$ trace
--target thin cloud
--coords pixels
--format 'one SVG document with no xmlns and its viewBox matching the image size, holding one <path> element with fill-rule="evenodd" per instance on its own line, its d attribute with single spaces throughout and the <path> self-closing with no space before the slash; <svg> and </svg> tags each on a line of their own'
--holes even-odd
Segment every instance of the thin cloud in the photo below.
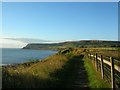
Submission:
<svg viewBox="0 0 120 90">
<path fill-rule="evenodd" d="M 4 38 L 2 39 L 12 40 L 19 41 L 25 43 L 51 43 L 56 41 L 44 40 L 38 39 L 26 38 Z"/>
</svg>

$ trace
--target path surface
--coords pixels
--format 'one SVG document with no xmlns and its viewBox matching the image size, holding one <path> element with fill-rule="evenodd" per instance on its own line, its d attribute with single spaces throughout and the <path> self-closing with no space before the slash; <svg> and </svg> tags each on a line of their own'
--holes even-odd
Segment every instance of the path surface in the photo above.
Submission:
<svg viewBox="0 0 120 90">
<path fill-rule="evenodd" d="M 83 87 L 88 88 L 89 88 L 88 85 L 88 80 L 87 76 L 88 78 L 87 73 L 84 66 L 84 61 L 82 60 L 83 56 L 82 58 L 81 56 L 81 60 L 77 58 L 77 64 L 76 64 L 78 69 L 76 73 L 75 80 L 76 81 L 73 81 L 72 89 L 73 88 L 85 88 Z"/>
</svg>

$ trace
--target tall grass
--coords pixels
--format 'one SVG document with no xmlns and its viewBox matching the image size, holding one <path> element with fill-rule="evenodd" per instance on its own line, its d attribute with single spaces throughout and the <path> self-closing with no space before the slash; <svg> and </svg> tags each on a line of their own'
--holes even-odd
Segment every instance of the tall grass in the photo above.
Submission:
<svg viewBox="0 0 120 90">
<path fill-rule="evenodd" d="M 43 60 L 39 61 L 34 61 L 22 64 L 12 66 L 2 67 L 2 72 L 3 88 L 41 88 L 58 87 L 71 87 L 72 84 L 76 77 L 76 73 L 78 72 L 78 66 L 81 65 L 79 61 L 80 60 L 82 59 L 80 55 L 85 53 L 86 50 L 82 49 L 78 49 L 77 48 L 73 49 L 70 49 L 70 52 L 69 49 L 67 53 L 63 52 L 58 53 L 54 55 L 50 56 Z M 89 87 L 92 88 L 109 88 L 110 86 L 104 81 L 101 78 L 95 71 L 94 67 L 93 67 L 91 62 L 86 59 L 84 59 L 84 66 L 86 69 L 88 76 L 89 77 L 85 77 L 89 79 Z"/>
<path fill-rule="evenodd" d="M 49 57 L 41 61 L 34 63 L 30 63 L 29 61 L 29 66 L 26 62 L 26 64 L 22 64 L 15 66 L 13 66 L 3 67 L 2 74 L 3 84 L 3 88 L 41 88 L 58 87 L 70 87 L 71 84 L 75 77 L 75 73 L 77 69 L 76 64 L 77 64 L 76 60 L 79 60 L 76 58 L 75 60 L 75 55 L 72 53 L 68 53 L 70 54 L 56 54 Z"/>
<path fill-rule="evenodd" d="M 88 75 L 89 85 L 90 88 L 100 88 L 98 89 L 103 88 L 111 88 L 109 84 L 108 85 L 107 81 L 103 80 L 102 79 L 99 73 L 97 72 L 96 72 L 95 68 L 91 62 L 92 61 L 87 60 L 89 59 L 84 58 L 84 65 L 86 69 Z"/>
<path fill-rule="evenodd" d="M 51 73 L 52 73 L 58 70 L 58 69 L 62 69 L 62 65 L 63 67 L 64 65 L 68 60 L 64 55 L 52 55 L 54 56 L 50 56 L 50 57 L 38 62 L 31 65 L 28 67 L 24 65 L 28 65 L 26 64 L 19 65 L 15 67 L 13 66 L 10 67 L 10 66 L 6 68 L 3 68 L 3 87 L 15 87 L 19 88 L 22 87 L 29 88 L 34 87 L 32 88 L 37 87 L 44 87 L 51 86 L 51 81 L 57 82 L 58 79 L 53 77 L 51 77 Z"/>
</svg>

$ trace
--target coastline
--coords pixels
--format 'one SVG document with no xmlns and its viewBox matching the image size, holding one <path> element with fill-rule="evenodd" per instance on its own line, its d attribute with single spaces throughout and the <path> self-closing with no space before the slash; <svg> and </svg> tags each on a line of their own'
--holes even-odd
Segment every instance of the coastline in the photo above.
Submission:
<svg viewBox="0 0 120 90">
<path fill-rule="evenodd" d="M 45 58 L 58 52 L 59 51 L 47 50 L 29 50 L 23 49 L 25 50 L 21 49 L 14 49 L 10 48 L 12 49 L 3 49 L 2 54 L 0 66 L 4 66 L 11 65 L 21 64 L 33 61 L 40 60 L 40 61 Z"/>
<path fill-rule="evenodd" d="M 55 88 L 59 87 L 68 88 L 72 86 L 73 84 L 73 80 L 74 82 L 77 76 L 78 75 L 76 75 L 80 69 L 79 66 L 84 65 L 82 64 L 85 53 L 87 53 L 85 49 L 65 49 L 67 50 L 63 50 L 44 59 L 40 61 L 36 62 L 29 62 L 21 64 L 16 65 L 4 66 L 2 68 L 2 72 L 3 78 L 2 76 L 3 84 L 3 88 L 11 88 L 9 87 L 16 88 L 20 88 L 18 87 L 25 88 Z M 104 81 L 99 82 L 98 80 L 99 83 L 97 84 L 96 82 L 96 85 L 99 86 L 98 84 L 101 84 Z M 101 87 L 106 87 L 108 86 L 103 86 L 101 85 Z M 91 70 L 93 70 L 92 68 Z"/>
</svg>

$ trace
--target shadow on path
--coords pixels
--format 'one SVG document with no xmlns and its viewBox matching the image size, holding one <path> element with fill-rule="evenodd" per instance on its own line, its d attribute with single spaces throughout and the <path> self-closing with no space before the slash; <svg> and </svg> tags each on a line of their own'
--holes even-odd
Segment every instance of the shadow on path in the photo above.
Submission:
<svg viewBox="0 0 120 90">
<path fill-rule="evenodd" d="M 84 67 L 84 61 L 82 60 L 84 56 L 85 55 L 81 55 L 77 56 L 74 56 L 68 60 L 62 68 L 62 69 L 57 70 L 54 72 L 50 73 L 50 78 L 43 79 L 39 77 L 31 75 L 32 74 L 26 74 L 28 73 L 22 74 L 17 74 L 17 73 L 12 75 L 11 77 L 8 72 L 3 71 L 3 78 L 2 76 L 3 80 L 3 88 L 82 88 L 87 87 L 88 89 L 88 81 L 87 74 Z"/>
<path fill-rule="evenodd" d="M 78 55 L 80 56 L 75 56 L 70 59 L 63 67 L 63 69 L 57 71 L 51 74 L 52 77 L 55 77 L 59 79 L 58 82 L 59 82 L 56 86 L 56 87 L 67 88 L 88 88 L 88 78 L 87 73 L 84 66 L 84 61 L 82 60 L 84 56 L 85 55 Z"/>
<path fill-rule="evenodd" d="M 88 80 L 87 76 L 88 78 L 87 73 L 84 66 L 84 61 L 82 60 L 84 56 L 84 55 L 79 56 L 81 57 L 76 57 L 77 62 L 76 66 L 77 64 L 77 70 L 74 82 L 73 83 L 72 87 L 75 88 L 83 87 L 88 88 Z"/>
</svg>

